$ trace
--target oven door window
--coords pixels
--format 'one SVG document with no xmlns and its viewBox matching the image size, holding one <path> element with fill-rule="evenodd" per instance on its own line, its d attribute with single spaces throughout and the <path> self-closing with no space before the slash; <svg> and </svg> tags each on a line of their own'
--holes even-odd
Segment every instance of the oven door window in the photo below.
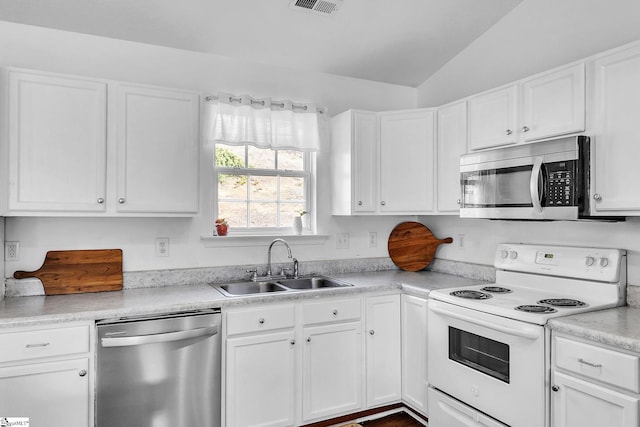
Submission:
<svg viewBox="0 0 640 427">
<path fill-rule="evenodd" d="M 462 205 L 469 208 L 478 207 L 488 208 L 503 207 L 533 207 L 531 196 L 530 183 L 533 166 L 529 165 L 522 166 L 466 172 L 461 173 L 463 201 Z M 540 178 L 539 187 L 543 186 Z M 543 188 L 539 188 L 540 194 Z"/>
<path fill-rule="evenodd" d="M 509 346 L 506 344 L 449 326 L 449 359 L 455 361 L 506 383 L 509 383 Z"/>
</svg>

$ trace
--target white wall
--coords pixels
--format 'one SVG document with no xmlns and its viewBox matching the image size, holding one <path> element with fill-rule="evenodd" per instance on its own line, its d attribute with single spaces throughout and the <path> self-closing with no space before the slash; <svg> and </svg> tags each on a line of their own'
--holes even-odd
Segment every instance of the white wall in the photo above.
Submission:
<svg viewBox="0 0 640 427">
<path fill-rule="evenodd" d="M 205 93 L 215 93 L 219 90 L 311 102 L 327 106 L 331 116 L 349 108 L 384 110 L 412 108 L 416 106 L 416 89 L 342 77 L 246 63 L 223 57 L 5 22 L 0 22 L 0 66 L 13 66 L 195 90 Z M 123 248 L 125 271 L 252 264 L 266 264 L 266 246 L 248 247 L 204 247 L 199 237 L 212 233 L 213 226 L 209 176 L 203 169 L 202 213 L 194 218 L 161 219 L 121 218 L 6 218 L 6 240 L 20 242 L 20 261 L 6 263 L 6 273 L 8 277 L 16 270 L 34 270 L 40 266 L 47 250 L 106 248 Z M 318 156 L 319 183 L 317 216 L 319 232 L 332 236 L 320 245 L 293 245 L 294 254 L 300 261 L 387 256 L 386 239 L 391 229 L 402 218 L 335 218 L 330 216 L 329 171 L 326 152 Z M 156 237 L 170 237 L 170 258 L 155 258 L 154 245 Z M 350 249 L 336 250 L 333 238 L 337 232 L 349 232 L 351 236 Z M 378 231 L 379 241 L 377 248 L 369 248 L 367 242 L 368 231 Z M 203 149 L 205 160 L 212 158 L 212 148 L 206 145 Z"/>
<path fill-rule="evenodd" d="M 640 2 L 633 0 L 524 0 L 521 4 L 418 88 L 418 105 L 423 107 L 439 105 L 508 83 L 545 70 L 633 41 L 640 39 Z M 453 217 L 422 217 L 422 221 L 439 237 L 464 235 L 465 250 L 457 249 L 456 244 L 440 246 L 438 257 L 491 265 L 496 244 L 503 242 L 517 242 L 623 248 L 629 251 L 629 284 L 640 285 L 640 218 L 621 223 L 583 222 L 533 222 L 476 220 Z"/>
</svg>

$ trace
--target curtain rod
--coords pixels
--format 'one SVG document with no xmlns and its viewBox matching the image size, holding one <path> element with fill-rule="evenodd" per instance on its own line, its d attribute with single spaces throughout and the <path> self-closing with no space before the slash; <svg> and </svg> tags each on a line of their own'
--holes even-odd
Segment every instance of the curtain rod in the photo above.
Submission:
<svg viewBox="0 0 640 427">
<path fill-rule="evenodd" d="M 307 105 L 298 105 L 292 103 L 292 108 L 296 109 L 300 109 L 305 111 L 309 109 Z M 205 101 L 210 102 L 219 99 L 215 96 L 209 95 L 205 97 Z M 229 102 L 239 102 L 243 101 L 241 97 L 235 98 L 231 96 L 228 98 Z M 258 101 L 251 99 L 250 102 L 252 104 L 259 104 L 263 106 L 265 105 L 265 100 Z M 284 102 L 271 102 L 271 104 L 282 108 L 286 107 Z M 325 112 L 323 108 L 318 108 L 317 111 L 319 113 L 324 114 Z"/>
</svg>

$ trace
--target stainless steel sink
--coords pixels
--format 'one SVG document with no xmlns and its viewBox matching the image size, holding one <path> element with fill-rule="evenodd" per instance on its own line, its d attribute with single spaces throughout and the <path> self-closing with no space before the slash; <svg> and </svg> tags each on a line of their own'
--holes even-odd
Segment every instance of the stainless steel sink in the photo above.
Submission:
<svg viewBox="0 0 640 427">
<path fill-rule="evenodd" d="M 245 295 L 263 293 L 279 292 L 289 290 L 280 284 L 272 281 L 267 281 L 265 282 L 243 282 L 226 284 L 218 287 L 225 295 L 232 296 Z"/>
<path fill-rule="evenodd" d="M 353 285 L 322 276 L 313 276 L 311 277 L 307 277 L 295 279 L 291 279 L 279 280 L 278 283 L 290 289 L 298 290 L 313 289 L 344 287 L 354 286 Z"/>
</svg>

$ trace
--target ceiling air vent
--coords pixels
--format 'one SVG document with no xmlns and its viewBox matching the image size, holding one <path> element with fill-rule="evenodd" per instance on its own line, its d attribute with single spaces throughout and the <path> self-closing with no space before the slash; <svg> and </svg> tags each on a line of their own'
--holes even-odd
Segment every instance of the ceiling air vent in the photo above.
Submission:
<svg viewBox="0 0 640 427">
<path fill-rule="evenodd" d="M 300 10 L 318 14 L 328 16 L 335 14 L 339 8 L 343 1 L 344 0 L 292 0 L 289 5 L 289 7 L 296 10 Z"/>
</svg>

